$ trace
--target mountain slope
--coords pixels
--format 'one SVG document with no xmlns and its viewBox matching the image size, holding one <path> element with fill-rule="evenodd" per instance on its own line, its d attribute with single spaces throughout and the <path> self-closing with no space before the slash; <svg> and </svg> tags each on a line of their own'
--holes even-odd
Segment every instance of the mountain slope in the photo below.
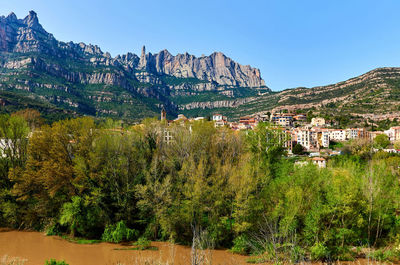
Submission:
<svg viewBox="0 0 400 265">
<path fill-rule="evenodd" d="M 377 118 L 381 116 L 398 116 L 400 109 L 400 68 L 392 67 L 375 69 L 357 77 L 335 84 L 311 88 L 299 88 L 287 90 L 279 93 L 279 98 L 276 109 L 308 109 L 315 108 L 328 113 L 356 114 L 359 116 Z"/>
<path fill-rule="evenodd" d="M 223 107 L 216 109 L 208 109 L 209 114 L 215 111 L 222 112 L 232 118 L 236 119 L 243 115 L 252 114 L 264 114 L 268 112 L 275 112 L 284 110 L 293 111 L 306 112 L 312 110 L 331 117 L 338 116 L 356 117 L 377 120 L 398 118 L 400 115 L 400 68 L 394 67 L 376 68 L 375 69 L 357 77 L 331 85 L 308 88 L 301 87 L 277 92 L 266 93 L 250 98 L 246 98 L 247 102 L 231 107 Z"/>
<path fill-rule="evenodd" d="M 57 41 L 52 34 L 46 32 L 40 24 L 36 13 L 32 11 L 23 19 L 19 19 L 12 13 L 6 17 L 0 17 L 0 90 L 41 101 L 64 109 L 82 114 L 133 119 L 140 119 L 144 117 L 158 115 L 160 109 L 163 105 L 172 116 L 179 112 L 196 109 L 198 115 L 203 113 L 202 103 L 211 108 L 232 105 L 231 101 L 244 102 L 260 92 L 269 92 L 258 69 L 238 64 L 221 53 L 214 53 L 209 56 L 196 57 L 187 53 L 173 56 L 166 49 L 157 54 L 146 53 L 144 46 L 140 57 L 132 53 L 113 57 L 108 53 L 103 53 L 98 46 L 81 43 L 63 42 Z"/>
</svg>

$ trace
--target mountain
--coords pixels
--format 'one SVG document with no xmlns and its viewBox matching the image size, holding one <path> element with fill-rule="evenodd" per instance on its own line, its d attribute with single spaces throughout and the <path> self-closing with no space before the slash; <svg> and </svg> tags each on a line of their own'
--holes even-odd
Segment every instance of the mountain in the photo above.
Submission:
<svg viewBox="0 0 400 265">
<path fill-rule="evenodd" d="M 393 118 L 400 116 L 400 68 L 379 68 L 354 78 L 335 84 L 310 88 L 301 87 L 273 93 L 265 84 L 258 69 L 240 64 L 219 52 L 215 52 L 208 56 L 197 57 L 188 53 L 172 55 L 166 49 L 155 54 L 147 53 L 143 46 L 140 56 L 130 53 L 113 57 L 96 45 L 59 41 L 42 27 L 35 12 L 31 11 L 24 19 L 19 19 L 12 13 L 6 17 L 0 15 L 0 112 L 9 112 L 21 108 L 32 107 L 40 110 L 51 119 L 72 115 L 88 115 L 136 120 L 146 117 L 158 116 L 161 108 L 165 108 L 171 117 L 181 113 L 190 116 L 207 116 L 219 111 L 231 118 L 236 119 L 243 115 L 284 110 L 305 112 L 310 110 L 329 116 L 341 116 L 375 119 Z"/>
<path fill-rule="evenodd" d="M 218 51 L 208 56 L 196 57 L 187 53 L 174 56 L 165 50 L 156 54 L 146 53 L 144 46 L 140 57 L 132 53 L 112 57 L 109 53 L 102 51 L 98 46 L 89 44 L 58 41 L 54 36 L 46 31 L 39 22 L 38 16 L 33 10 L 23 19 L 18 19 L 14 13 L 0 17 L 0 90 L 26 100 L 31 100 L 50 107 L 81 115 L 107 116 L 135 120 L 145 117 L 158 115 L 160 108 L 165 107 L 171 116 L 181 112 L 201 115 L 214 108 L 230 108 L 242 105 L 252 100 L 261 93 L 271 93 L 261 76 L 260 71 L 247 65 L 241 65 Z"/>
</svg>

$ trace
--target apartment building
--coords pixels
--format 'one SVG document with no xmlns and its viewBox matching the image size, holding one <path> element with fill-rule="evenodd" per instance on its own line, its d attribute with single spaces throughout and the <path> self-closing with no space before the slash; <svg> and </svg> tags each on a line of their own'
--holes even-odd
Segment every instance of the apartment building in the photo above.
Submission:
<svg viewBox="0 0 400 265">
<path fill-rule="evenodd" d="M 270 121 L 275 124 L 278 125 L 285 127 L 291 127 L 293 124 L 293 114 L 286 113 L 275 113 L 271 115 Z"/>
<path fill-rule="evenodd" d="M 346 138 L 347 140 L 363 138 L 369 138 L 368 135 L 368 133 L 365 128 L 350 128 L 345 130 L 346 132 Z"/>
<path fill-rule="evenodd" d="M 329 136 L 331 140 L 336 141 L 346 141 L 346 131 L 342 129 L 330 129 L 329 132 Z"/>
</svg>

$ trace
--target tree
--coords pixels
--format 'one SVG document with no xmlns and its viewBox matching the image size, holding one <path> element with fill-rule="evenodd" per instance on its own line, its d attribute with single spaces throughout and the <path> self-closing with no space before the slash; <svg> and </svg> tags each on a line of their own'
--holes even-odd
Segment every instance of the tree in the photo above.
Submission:
<svg viewBox="0 0 400 265">
<path fill-rule="evenodd" d="M 396 141 L 394 144 L 394 148 L 397 150 L 400 150 L 400 141 Z"/>
<path fill-rule="evenodd" d="M 85 200 L 77 196 L 73 196 L 70 202 L 65 203 L 62 207 L 59 221 L 61 225 L 68 226 L 71 236 L 74 237 L 78 232 L 80 236 L 93 237 L 103 229 L 101 218 L 101 212 L 100 208 L 94 205 L 89 201 Z"/>
<path fill-rule="evenodd" d="M 301 155 L 304 153 L 304 147 L 300 144 L 297 143 L 293 148 L 292 152 L 294 153 L 292 154 Z"/>
<path fill-rule="evenodd" d="M 16 112 L 11 115 L 14 116 L 19 116 L 25 119 L 25 120 L 28 124 L 31 130 L 32 131 L 33 131 L 38 128 L 44 124 L 44 121 L 40 114 L 40 112 L 36 110 L 32 109 L 25 109 Z"/>
<path fill-rule="evenodd" d="M 385 134 L 380 134 L 376 136 L 374 140 L 374 147 L 375 147 L 379 149 L 384 149 L 390 145 L 390 141 L 388 136 Z"/>
</svg>

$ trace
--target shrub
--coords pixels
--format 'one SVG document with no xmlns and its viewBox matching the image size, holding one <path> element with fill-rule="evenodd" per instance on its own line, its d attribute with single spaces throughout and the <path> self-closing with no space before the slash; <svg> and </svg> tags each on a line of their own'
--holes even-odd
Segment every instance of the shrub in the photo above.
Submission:
<svg viewBox="0 0 400 265">
<path fill-rule="evenodd" d="M 328 258 L 329 254 L 329 250 L 328 249 L 324 244 L 320 243 L 315 243 L 310 249 L 311 260 L 322 260 Z"/>
<path fill-rule="evenodd" d="M 382 249 L 379 249 L 372 252 L 367 256 L 370 258 L 379 261 L 388 261 L 393 262 L 399 260 L 400 256 L 400 255 L 399 251 L 394 250 L 390 249 L 386 250 Z"/>
<path fill-rule="evenodd" d="M 58 261 L 54 259 L 49 259 L 51 260 L 46 260 L 45 265 L 69 265 L 64 261 Z"/>
<path fill-rule="evenodd" d="M 345 247 L 339 247 L 335 248 L 334 253 L 331 253 L 333 258 L 336 260 L 345 261 L 354 261 L 357 254 L 357 253 L 351 250 L 348 246 L 343 246 Z"/>
<path fill-rule="evenodd" d="M 304 149 L 302 145 L 297 143 L 293 148 L 292 152 L 294 153 L 292 154 L 300 155 L 304 153 Z"/>
<path fill-rule="evenodd" d="M 244 254 L 249 254 L 250 250 L 248 239 L 245 235 L 243 235 L 236 237 L 233 241 L 233 246 L 230 250 L 232 253 L 246 255 Z"/>
<path fill-rule="evenodd" d="M 61 231 L 60 233 L 60 225 L 57 223 L 53 222 L 45 228 L 45 232 L 47 236 L 49 236 L 60 235 Z"/>
<path fill-rule="evenodd" d="M 137 236 L 138 235 L 138 231 L 137 230 L 128 228 L 123 221 L 121 221 L 114 225 L 109 225 L 106 227 L 102 236 L 102 240 L 108 242 L 117 243 L 125 241 L 130 241 L 134 240 Z"/>
<path fill-rule="evenodd" d="M 133 245 L 137 246 L 139 250 L 143 250 L 148 249 L 151 245 L 151 241 L 149 240 L 145 237 L 140 237 Z"/>
</svg>

